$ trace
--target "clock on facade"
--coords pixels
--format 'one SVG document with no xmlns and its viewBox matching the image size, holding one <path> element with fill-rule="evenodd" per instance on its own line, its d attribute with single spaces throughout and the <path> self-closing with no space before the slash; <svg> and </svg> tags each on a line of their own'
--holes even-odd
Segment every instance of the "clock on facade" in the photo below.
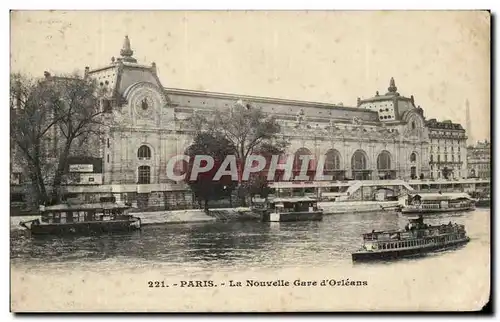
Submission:
<svg viewBox="0 0 500 322">
<path fill-rule="evenodd" d="M 130 111 L 139 119 L 156 119 L 162 108 L 166 106 L 166 98 L 156 85 L 148 82 L 141 82 L 131 85 L 125 92 L 125 96 L 129 103 Z"/>
</svg>

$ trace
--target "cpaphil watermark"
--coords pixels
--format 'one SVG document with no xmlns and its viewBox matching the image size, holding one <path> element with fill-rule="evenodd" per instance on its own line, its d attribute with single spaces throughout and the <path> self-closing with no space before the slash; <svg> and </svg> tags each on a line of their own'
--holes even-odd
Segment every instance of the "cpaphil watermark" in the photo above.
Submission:
<svg viewBox="0 0 500 322">
<path fill-rule="evenodd" d="M 248 181 L 252 174 L 265 173 L 268 181 L 272 181 L 278 171 L 282 172 L 282 181 L 333 180 L 333 176 L 324 174 L 324 170 L 326 159 L 326 155 L 322 155 L 316 160 L 314 155 L 302 155 L 298 156 L 292 155 L 285 156 L 281 155 L 273 155 L 267 158 L 261 155 L 249 155 L 241 167 L 241 161 L 234 155 L 228 155 L 222 160 L 215 160 L 212 156 L 206 155 L 197 155 L 193 157 L 186 155 L 177 155 L 170 158 L 167 164 L 166 174 L 169 179 L 176 181 L 182 181 L 184 180 L 195 181 L 202 175 L 213 174 L 212 181 L 218 181 L 223 177 L 230 176 L 232 181 Z M 179 170 L 179 163 L 187 164 L 183 171 Z M 309 174 L 314 171 L 313 177 Z M 300 167 L 294 168 L 298 163 Z"/>
</svg>

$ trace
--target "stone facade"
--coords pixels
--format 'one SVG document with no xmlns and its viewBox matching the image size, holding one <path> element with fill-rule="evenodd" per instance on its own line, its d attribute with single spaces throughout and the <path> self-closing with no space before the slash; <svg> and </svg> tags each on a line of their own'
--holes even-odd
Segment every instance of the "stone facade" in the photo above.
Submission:
<svg viewBox="0 0 500 322">
<path fill-rule="evenodd" d="M 482 142 L 477 142 L 477 145 L 467 147 L 467 166 L 468 176 L 471 177 L 489 179 L 491 178 L 491 143 L 486 140 Z"/>
<path fill-rule="evenodd" d="M 400 96 L 395 90 L 394 79 L 388 95 L 358 101 L 358 107 L 348 107 L 330 104 L 238 95 L 176 89 L 163 87 L 156 74 L 155 64 L 148 66 L 137 64 L 131 56 L 130 44 L 127 38 L 121 52 L 128 55 L 113 60 L 109 66 L 94 70 L 86 69 L 86 75 L 97 79 L 103 89 L 103 105 L 110 107 L 109 119 L 116 125 L 111 127 L 103 151 L 104 168 L 103 179 L 105 184 L 155 184 L 170 183 L 166 175 L 166 164 L 172 156 L 182 154 L 189 146 L 194 134 L 190 128 L 189 119 L 196 113 L 209 113 L 215 109 L 228 108 L 239 102 L 275 115 L 282 127 L 282 135 L 290 141 L 289 154 L 312 154 L 316 159 L 321 155 L 327 155 L 328 170 L 338 179 L 364 179 L 397 178 L 408 179 L 412 177 L 429 176 L 428 135 L 421 109 L 415 107 L 412 99 Z M 391 105 L 389 113 L 382 109 L 380 104 Z M 385 118 L 388 113 L 391 118 Z"/>
<path fill-rule="evenodd" d="M 459 124 L 453 123 L 448 120 L 439 123 L 436 119 L 431 119 L 426 122 L 429 130 L 430 146 L 430 168 L 431 177 L 438 179 L 443 178 L 445 173 L 450 179 L 467 177 L 467 151 L 466 146 L 467 138 L 464 128 Z"/>
</svg>

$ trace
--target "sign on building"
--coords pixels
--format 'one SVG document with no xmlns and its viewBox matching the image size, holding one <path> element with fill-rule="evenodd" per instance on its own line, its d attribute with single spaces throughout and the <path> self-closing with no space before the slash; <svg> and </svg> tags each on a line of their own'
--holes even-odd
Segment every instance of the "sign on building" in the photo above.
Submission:
<svg viewBox="0 0 500 322">
<path fill-rule="evenodd" d="M 70 164 L 69 167 L 69 172 L 93 172 L 93 165 L 91 164 Z"/>
</svg>

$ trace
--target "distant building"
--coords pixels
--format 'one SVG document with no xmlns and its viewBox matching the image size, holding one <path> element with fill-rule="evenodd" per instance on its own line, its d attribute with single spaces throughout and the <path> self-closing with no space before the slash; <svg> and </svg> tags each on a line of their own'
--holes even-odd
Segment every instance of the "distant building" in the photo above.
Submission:
<svg viewBox="0 0 500 322">
<path fill-rule="evenodd" d="M 467 163 L 468 175 L 469 177 L 491 179 L 491 143 L 486 140 L 479 143 L 478 141 L 476 145 L 467 147 Z"/>
<path fill-rule="evenodd" d="M 429 137 L 430 141 L 429 150 L 429 161 L 431 178 L 444 178 L 451 179 L 467 177 L 467 155 L 466 142 L 467 138 L 465 129 L 461 125 L 448 120 L 440 122 L 435 119 L 431 119 L 426 122 L 426 125 L 429 130 Z"/>
</svg>

